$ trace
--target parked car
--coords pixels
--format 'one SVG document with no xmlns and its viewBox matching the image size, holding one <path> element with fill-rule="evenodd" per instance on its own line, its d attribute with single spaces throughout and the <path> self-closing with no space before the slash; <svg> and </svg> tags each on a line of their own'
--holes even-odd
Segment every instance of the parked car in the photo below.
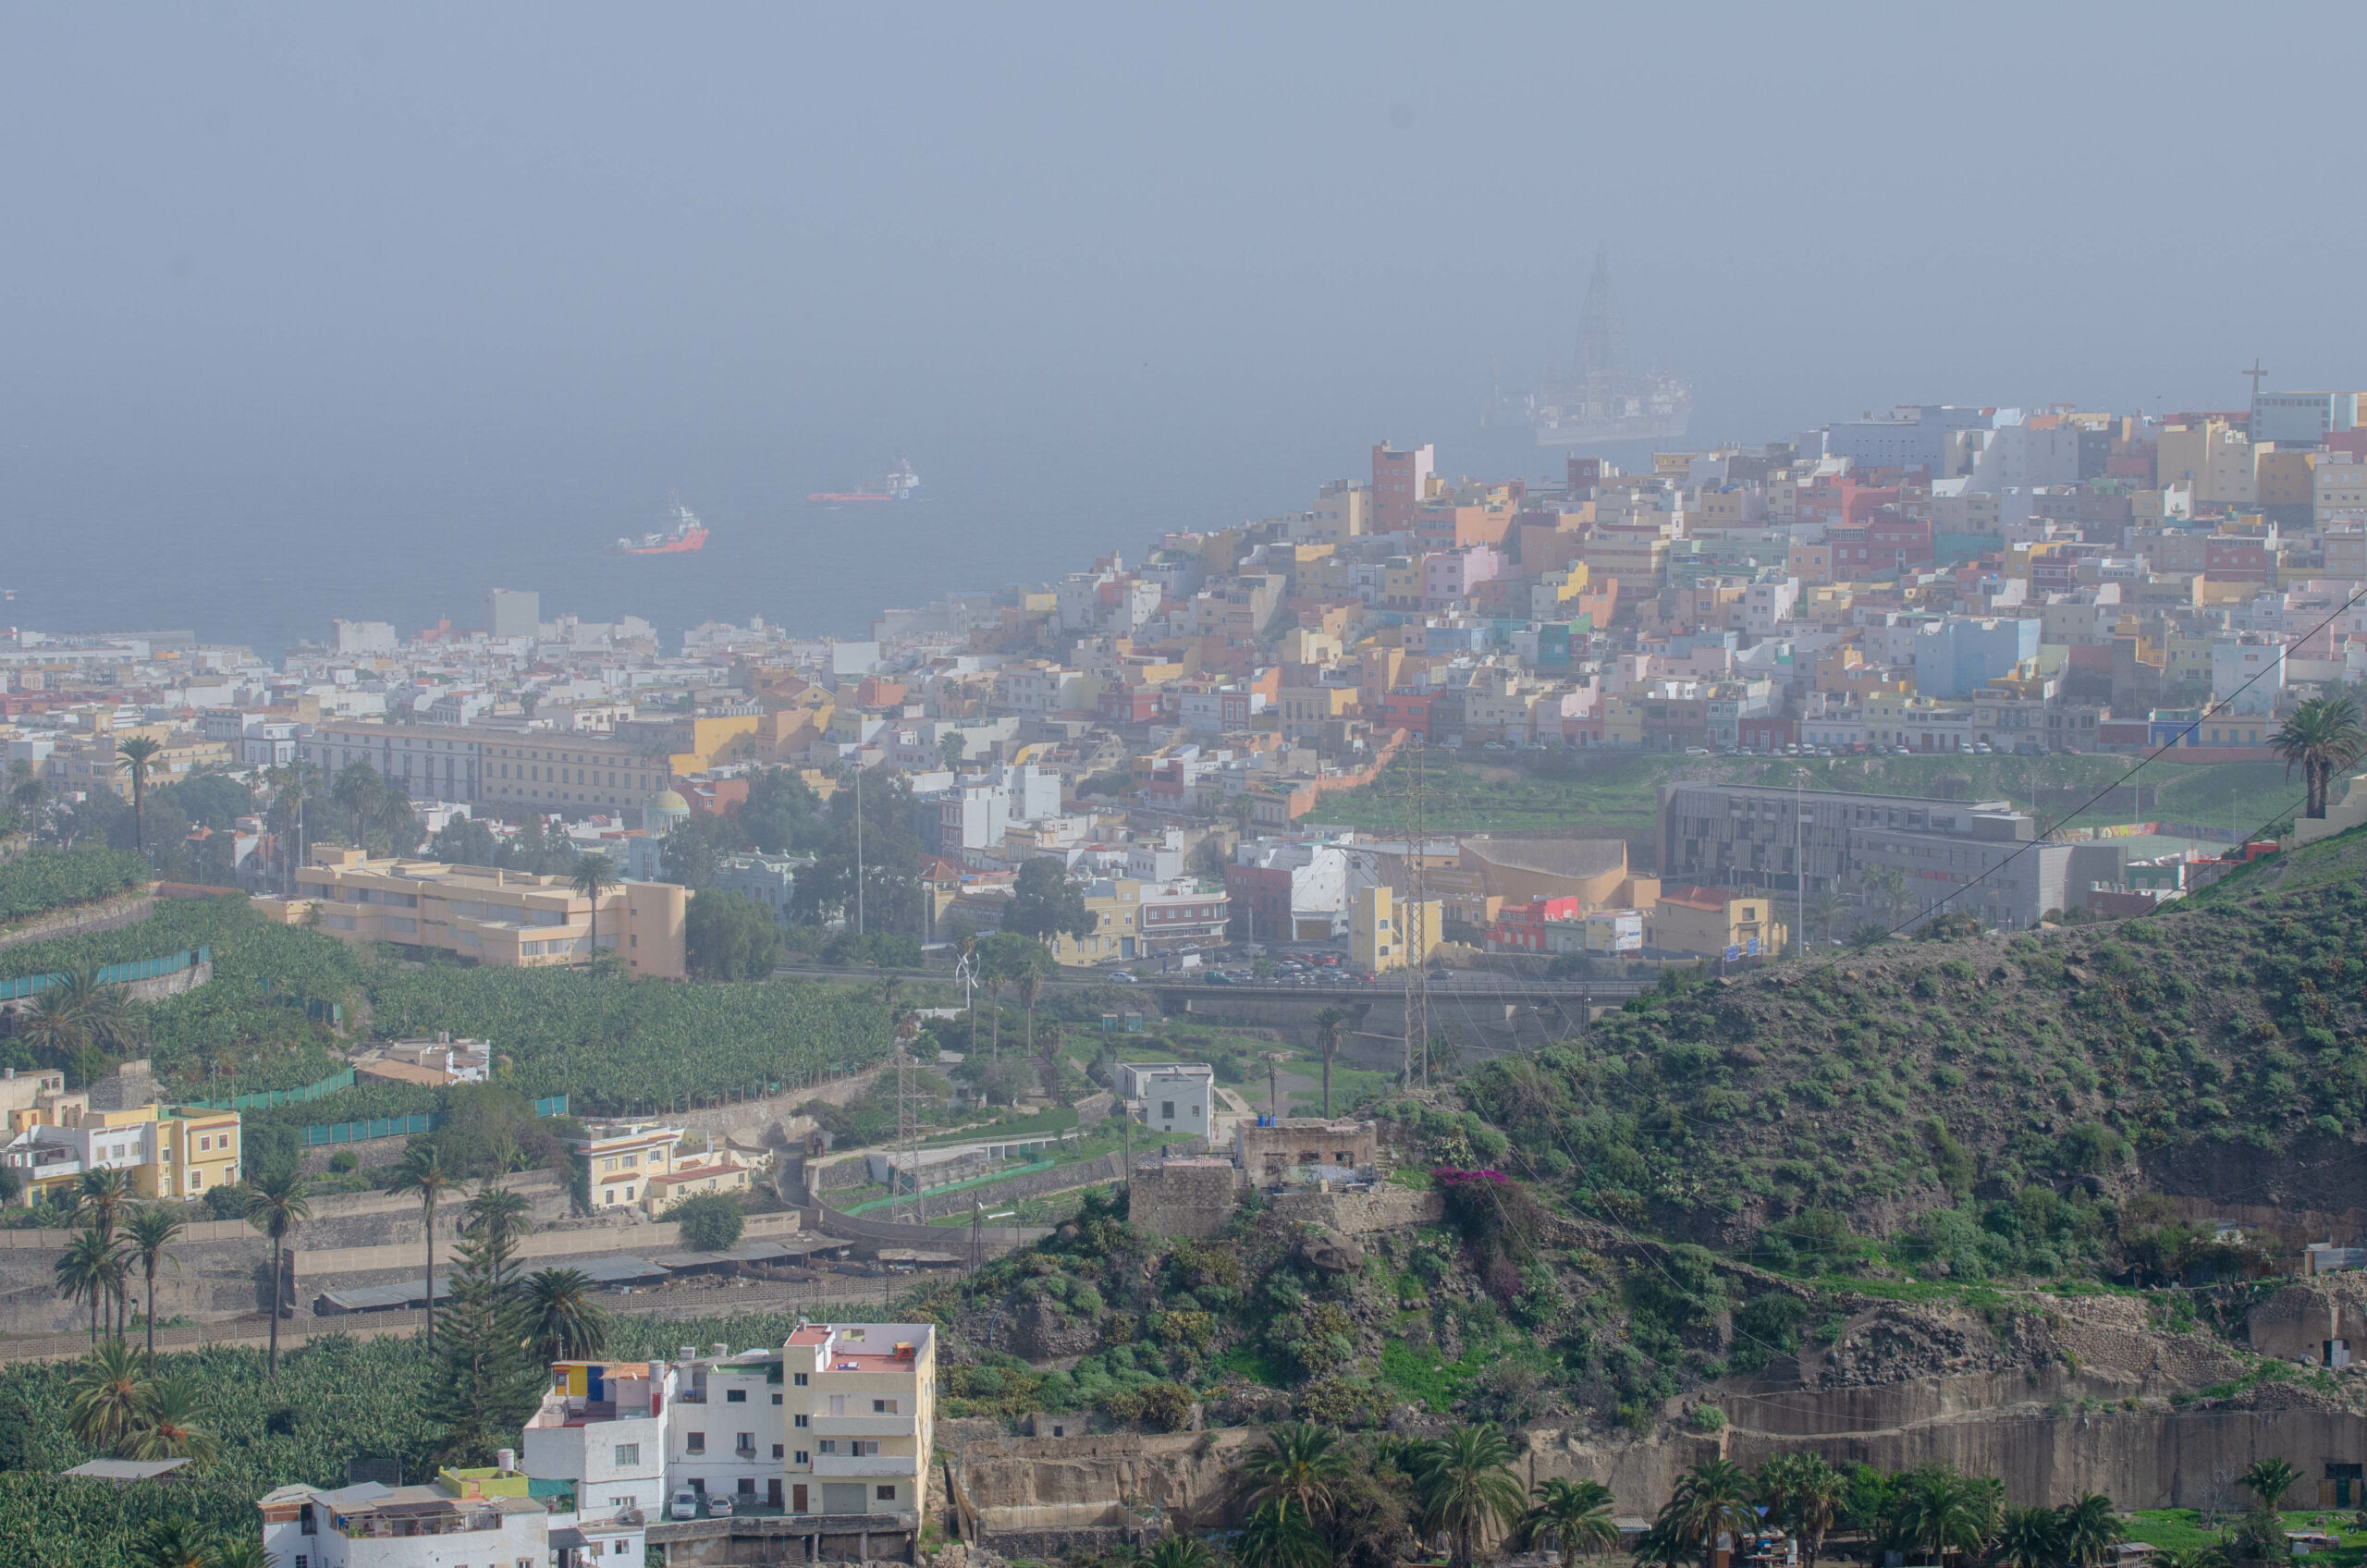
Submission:
<svg viewBox="0 0 2367 1568">
<path fill-rule="evenodd" d="M 686 1488 L 676 1492 L 671 1497 L 668 1511 L 669 1517 L 679 1521 L 695 1520 L 699 1515 L 699 1501 L 696 1492 Z"/>
<path fill-rule="evenodd" d="M 729 1496 L 717 1493 L 710 1493 L 707 1499 L 707 1511 L 710 1517 L 718 1518 L 730 1517 L 733 1512 L 733 1504 Z"/>
</svg>

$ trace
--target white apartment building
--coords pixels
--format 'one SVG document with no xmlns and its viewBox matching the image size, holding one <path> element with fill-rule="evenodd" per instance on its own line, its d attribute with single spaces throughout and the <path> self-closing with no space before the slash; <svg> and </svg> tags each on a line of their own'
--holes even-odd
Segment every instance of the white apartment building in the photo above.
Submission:
<svg viewBox="0 0 2367 1568">
<path fill-rule="evenodd" d="M 934 1431 L 935 1337 L 931 1324 L 801 1325 L 779 1349 L 732 1353 L 719 1344 L 704 1354 L 685 1346 L 674 1361 L 569 1361 L 553 1364 L 551 1389 L 524 1429 L 524 1467 L 536 1479 L 574 1482 L 582 1532 L 671 1518 L 671 1499 L 688 1491 L 701 1518 L 714 1517 L 715 1500 L 729 1500 L 731 1516 L 811 1516 L 818 1533 L 915 1531 L 923 1513 Z"/>
<path fill-rule="evenodd" d="M 537 1497 L 528 1477 L 505 1464 L 482 1470 L 442 1470 L 433 1484 L 393 1487 L 372 1481 L 332 1489 L 296 1485 L 278 1488 L 258 1501 L 264 1550 L 282 1568 L 538 1568 L 559 1562 L 589 1562 L 592 1537 L 572 1530 L 563 1494 Z M 602 1563 L 639 1563 L 644 1548 L 636 1526 L 601 1535 Z M 584 1555 L 557 1555 L 571 1547 Z"/>
<path fill-rule="evenodd" d="M 1186 1064 L 1179 1068 L 1152 1072 L 1139 1077 L 1145 1127 L 1160 1136 L 1212 1138 L 1215 1106 L 1212 1072 L 1196 1064 Z"/>
</svg>

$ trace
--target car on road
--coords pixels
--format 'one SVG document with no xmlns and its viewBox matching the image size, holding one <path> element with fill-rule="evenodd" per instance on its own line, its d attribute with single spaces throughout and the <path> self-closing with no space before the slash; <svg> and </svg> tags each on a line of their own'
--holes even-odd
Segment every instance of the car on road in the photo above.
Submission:
<svg viewBox="0 0 2367 1568">
<path fill-rule="evenodd" d="M 1236 984 L 1228 974 L 1222 971 L 1210 970 L 1204 976 L 1204 983 L 1209 985 L 1229 986 Z"/>
<path fill-rule="evenodd" d="M 699 1515 L 699 1501 L 697 1493 L 688 1488 L 675 1491 L 670 1500 L 668 1511 L 670 1517 L 679 1521 L 695 1520 Z"/>
<path fill-rule="evenodd" d="M 1121 970 L 1110 973 L 1106 978 L 1111 982 L 1127 985 L 1139 984 L 1138 977 L 1131 972 Z"/>
</svg>

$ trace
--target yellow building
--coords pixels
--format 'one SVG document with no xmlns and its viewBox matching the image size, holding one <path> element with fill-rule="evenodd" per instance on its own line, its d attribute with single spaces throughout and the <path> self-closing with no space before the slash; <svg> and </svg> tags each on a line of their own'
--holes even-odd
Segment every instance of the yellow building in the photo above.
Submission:
<svg viewBox="0 0 2367 1568">
<path fill-rule="evenodd" d="M 672 1206 L 687 1197 L 715 1194 L 736 1195 L 752 1191 L 757 1172 L 766 1166 L 766 1158 L 724 1145 L 699 1151 L 678 1151 L 671 1159 L 670 1168 L 644 1178 L 641 1205 L 650 1216 L 662 1219 Z"/>
<path fill-rule="evenodd" d="M 1410 900 L 1397 898 L 1387 886 L 1380 885 L 1359 891 L 1350 901 L 1350 964 L 1362 973 L 1382 973 L 1406 967 L 1409 954 L 1415 963 L 1424 962 L 1439 945 L 1444 914 L 1440 900 L 1427 900 L 1417 908 Z"/>
<path fill-rule="evenodd" d="M 1648 945 L 1663 949 L 1719 957 L 1735 949 L 1748 956 L 1772 957 L 1784 950 L 1787 930 L 1772 917 L 1772 903 L 1765 894 L 1735 892 L 1726 889 L 1680 886 L 1663 888 L 1653 909 Z"/>
<path fill-rule="evenodd" d="M 362 851 L 315 845 L 314 864 L 298 870 L 296 898 L 261 897 L 251 901 L 264 918 L 288 925 L 312 925 L 342 939 L 436 949 L 480 963 L 502 967 L 560 967 L 590 961 L 594 906 L 564 878 L 409 859 L 372 859 Z M 624 882 L 601 895 L 598 912 L 598 944 L 621 958 L 630 977 L 676 979 L 686 977 L 686 890 L 668 883 Z"/>
<path fill-rule="evenodd" d="M 676 1152 L 683 1136 L 682 1129 L 655 1122 L 599 1123 L 586 1127 L 584 1136 L 570 1140 L 570 1146 L 588 1165 L 591 1206 L 595 1210 L 642 1207 L 650 1179 L 666 1177 L 677 1165 Z"/>
<path fill-rule="evenodd" d="M 242 1135 L 238 1112 L 159 1108 L 153 1105 L 127 1110 L 99 1111 L 67 1109 L 67 1122 L 29 1122 L 0 1154 L 22 1182 L 21 1201 L 31 1205 L 55 1190 L 73 1186 L 86 1171 L 112 1170 L 124 1172 L 134 1195 L 141 1199 L 196 1199 L 212 1188 L 239 1181 Z"/>
</svg>

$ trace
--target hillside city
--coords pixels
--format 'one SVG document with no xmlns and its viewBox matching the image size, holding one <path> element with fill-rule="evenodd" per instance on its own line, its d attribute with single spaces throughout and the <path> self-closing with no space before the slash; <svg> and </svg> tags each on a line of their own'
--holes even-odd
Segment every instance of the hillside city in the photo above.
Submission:
<svg viewBox="0 0 2367 1568">
<path fill-rule="evenodd" d="M 2367 394 L 2258 389 L 2247 406 L 2170 413 L 1907 404 L 1757 446 L 1568 459 L 1555 481 L 1447 475 L 1432 445 L 1384 443 L 1296 508 L 1119 548 L 1059 579 L 881 611 L 860 640 L 768 624 L 595 622 L 495 585 L 427 629 L 340 618 L 275 662 L 178 631 L 10 631 L 1 639 L 0 1537 L 24 1563 L 389 1568 L 813 1562 L 1272 1568 L 1623 1560 L 1809 1568 L 1827 1551 L 1873 1564 L 2351 1568 L 2366 1547 L 2367 1138 Z"/>
</svg>

